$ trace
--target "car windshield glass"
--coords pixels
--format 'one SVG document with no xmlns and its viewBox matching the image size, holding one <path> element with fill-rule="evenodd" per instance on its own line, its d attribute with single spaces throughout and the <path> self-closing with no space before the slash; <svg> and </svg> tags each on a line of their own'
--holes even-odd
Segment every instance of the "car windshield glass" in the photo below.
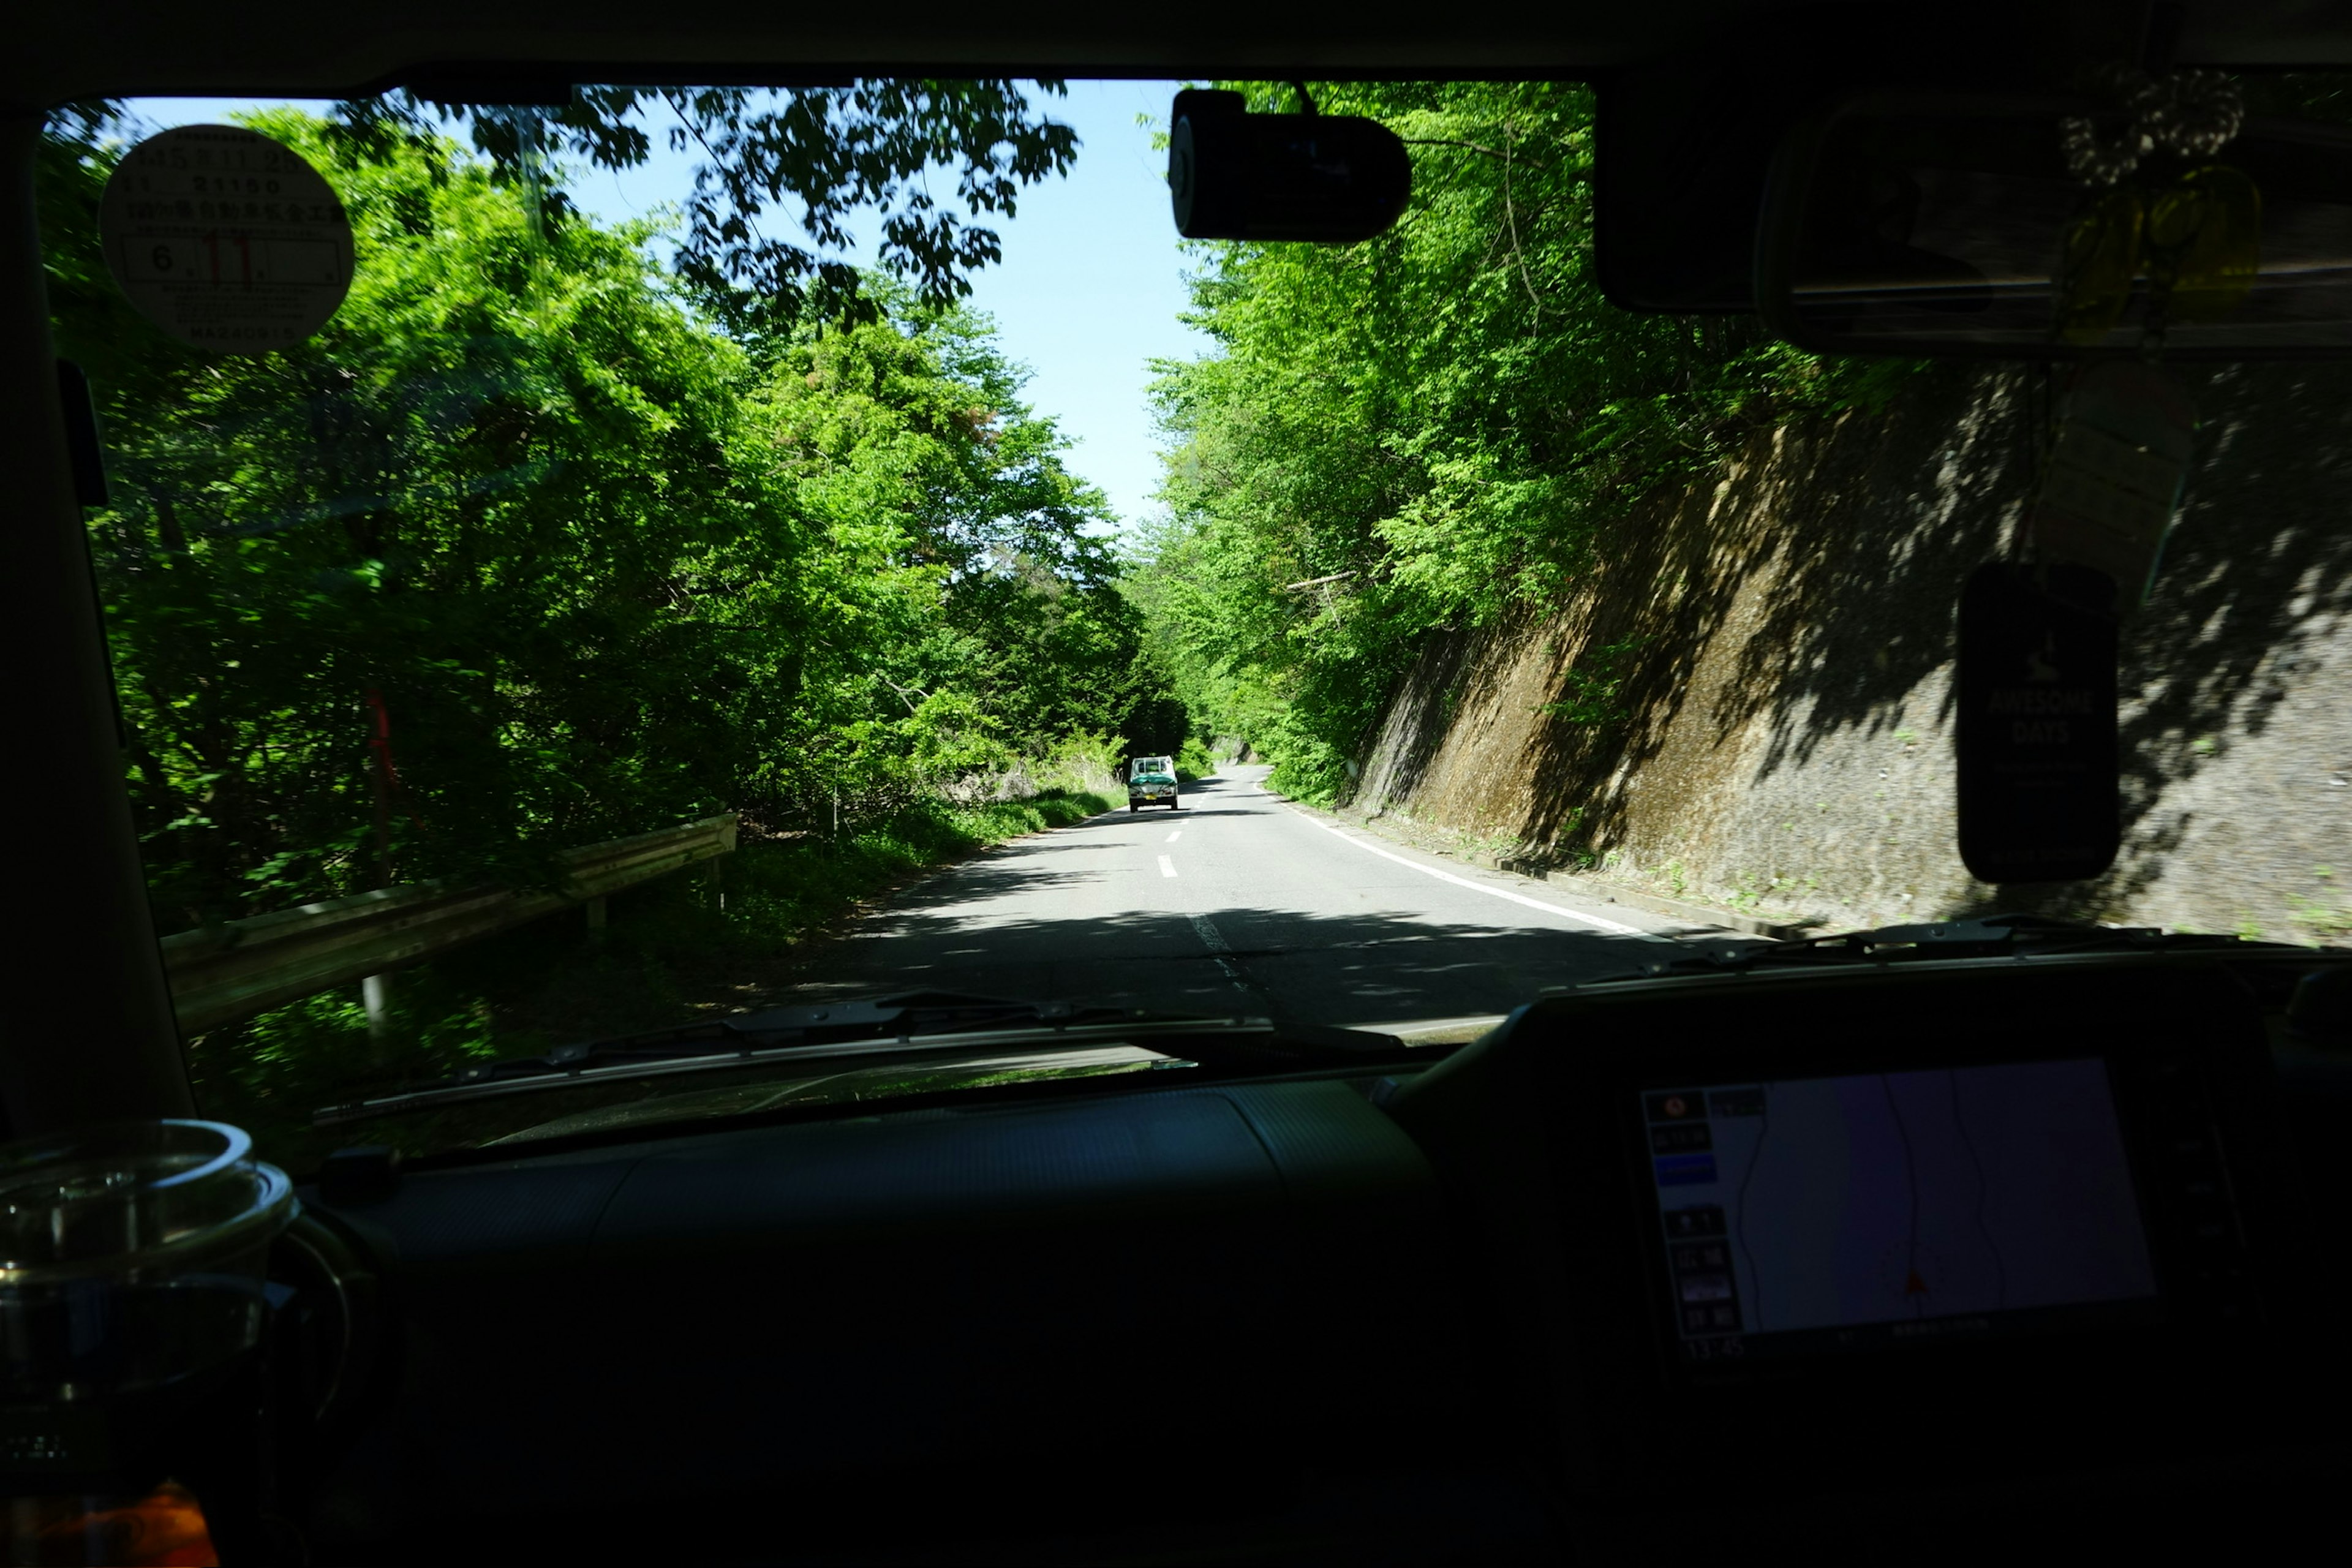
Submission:
<svg viewBox="0 0 2352 1568">
<path fill-rule="evenodd" d="M 300 1172 L 336 1143 L 377 1140 L 320 1112 L 589 1042 L 780 1005 L 879 999 L 919 987 L 1035 1004 L 1384 1029 L 1495 1016 L 1551 987 L 1654 973 L 1745 942 L 2001 910 L 2335 944 L 2352 937 L 2352 597 L 2332 472 L 2352 380 L 2339 366 L 2172 367 L 2200 442 L 2144 595 L 2121 619 L 2126 849 L 2095 881 L 1991 889 L 1952 851 L 1953 606 L 1969 568 L 2018 552 L 2070 373 L 1815 355 L 1772 341 L 1753 317 L 1627 310 L 1601 290 L 1594 89 L 1570 81 L 1225 83 L 1252 114 L 1364 118 L 1405 148 L 1412 196 L 1386 232 L 1345 245 L 1180 238 L 1167 183 L 1172 98 L 1182 82 L 878 79 L 782 90 L 583 86 L 543 104 L 132 99 L 64 105 L 47 121 L 38 192 L 53 317 L 121 717 L 122 763 L 198 1102 Z M 514 1094 L 383 1133 L 416 1153 L 625 1122 L 645 1088 Z M 1061 1060 L 1045 1033 L 953 1064 L 830 1080 L 866 1100 L 1138 1068 L 1151 1054 Z M 678 1114 L 720 1115 L 832 1094 L 787 1062 L 658 1090 Z M 2244 83 L 2249 112 L 2343 118 L 2341 82 L 2305 76 Z"/>
</svg>

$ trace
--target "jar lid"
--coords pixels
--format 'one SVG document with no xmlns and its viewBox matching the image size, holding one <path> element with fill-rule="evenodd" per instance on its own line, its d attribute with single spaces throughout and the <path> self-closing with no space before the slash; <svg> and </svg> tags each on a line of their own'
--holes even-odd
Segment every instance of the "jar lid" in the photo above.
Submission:
<svg viewBox="0 0 2352 1568">
<path fill-rule="evenodd" d="M 152 1277 L 264 1245 L 292 1217 L 292 1184 L 278 1168 L 252 1158 L 250 1135 L 227 1124 L 190 1120 L 99 1123 L 0 1146 L 0 1289 L 57 1283 L 78 1279 Z"/>
</svg>

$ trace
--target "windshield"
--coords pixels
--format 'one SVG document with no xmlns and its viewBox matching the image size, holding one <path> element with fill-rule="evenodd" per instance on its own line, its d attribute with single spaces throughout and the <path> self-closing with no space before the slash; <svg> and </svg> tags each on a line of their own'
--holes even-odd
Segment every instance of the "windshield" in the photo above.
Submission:
<svg viewBox="0 0 2352 1568">
<path fill-rule="evenodd" d="M 2123 622 L 2125 851 L 2094 882 L 1998 889 L 1972 881 L 1952 850 L 1953 611 L 1967 570 L 2012 551 L 2053 407 L 2043 371 L 1806 354 L 1742 317 L 1636 313 L 1609 302 L 1595 273 L 1595 94 L 1577 82 L 1235 83 L 1255 112 L 1367 116 L 1411 153 L 1411 205 L 1389 232 L 1351 245 L 1180 240 L 1165 179 L 1171 82 L 877 81 L 779 92 L 585 86 L 542 106 L 145 100 L 68 105 L 48 121 L 40 188 L 56 338 L 100 439 L 86 514 L 121 706 L 124 764 L 199 1102 L 300 1171 L 339 1143 L 393 1141 L 417 1153 L 600 1123 L 618 1100 L 585 1089 L 360 1125 L 319 1113 L 562 1047 L 790 1005 L 927 992 L 1462 1037 L 1548 988 L 1664 968 L 1727 943 L 2001 910 L 2328 943 L 2352 939 L 2348 533 L 2325 479 L 2352 378 L 2333 365 L 2178 370 L 2203 436 L 2146 598 Z M 764 1067 L 620 1093 L 684 1118 L 1180 1063 L 1094 1036 L 1066 1060 L 1036 1040 L 864 1076 Z M 2298 113 L 2338 101 L 2309 82 L 2261 89 Z"/>
</svg>

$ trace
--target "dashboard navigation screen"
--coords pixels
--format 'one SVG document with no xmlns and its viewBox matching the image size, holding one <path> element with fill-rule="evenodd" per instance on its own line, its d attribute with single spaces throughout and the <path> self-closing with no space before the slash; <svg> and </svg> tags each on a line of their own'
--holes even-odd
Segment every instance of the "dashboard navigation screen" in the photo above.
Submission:
<svg viewBox="0 0 2352 1568">
<path fill-rule="evenodd" d="M 2153 1315 L 2158 1292 L 2105 1065 L 2091 1058 L 1661 1089 L 1640 1095 L 1650 1172 L 1659 1206 L 1677 1341 L 1688 1362 L 1838 1352 Z"/>
</svg>

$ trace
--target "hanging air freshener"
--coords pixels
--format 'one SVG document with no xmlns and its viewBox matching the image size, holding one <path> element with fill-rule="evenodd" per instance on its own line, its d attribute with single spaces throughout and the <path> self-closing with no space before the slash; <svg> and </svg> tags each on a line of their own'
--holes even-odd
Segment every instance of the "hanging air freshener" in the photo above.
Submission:
<svg viewBox="0 0 2352 1568">
<path fill-rule="evenodd" d="M 2098 601 L 2112 592 L 2105 576 L 2087 567 L 1990 563 L 1976 569 L 1964 589 L 1960 605 L 1956 725 L 1959 849 L 1970 874 L 1992 883 L 2058 881 L 2096 877 L 2111 863 L 2120 842 L 2116 619 Z"/>
<path fill-rule="evenodd" d="M 2070 563 L 2093 567 L 2113 579 L 2119 593 L 2118 610 L 2127 612 L 2146 601 L 2193 453 L 2196 412 L 2185 390 L 2164 370 L 2145 363 L 2119 361 L 2096 363 L 2080 372 L 2069 391 L 2042 484 L 2028 513 L 2028 534 L 2034 559 L 2044 563 Z"/>
</svg>

